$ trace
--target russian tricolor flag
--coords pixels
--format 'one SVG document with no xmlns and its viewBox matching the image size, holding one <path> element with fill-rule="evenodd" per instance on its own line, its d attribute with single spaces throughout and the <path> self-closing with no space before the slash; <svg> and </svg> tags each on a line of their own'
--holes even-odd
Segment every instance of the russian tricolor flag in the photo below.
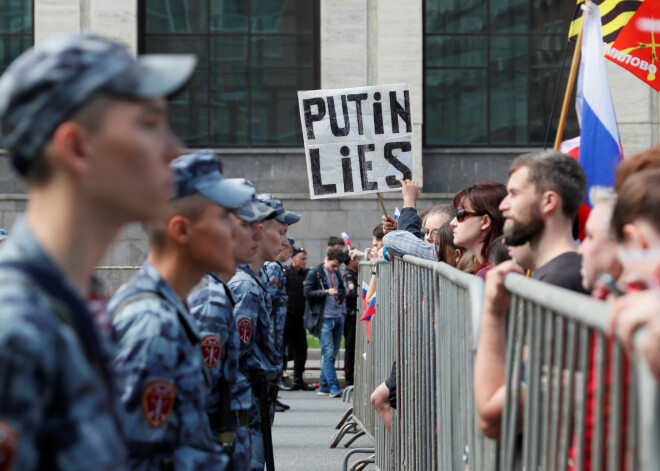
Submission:
<svg viewBox="0 0 660 471">
<path fill-rule="evenodd" d="M 369 285 L 365 282 L 367 281 L 363 281 L 362 284 L 362 298 L 365 304 L 365 310 L 366 308 L 366 297 L 368 290 Z"/>
<path fill-rule="evenodd" d="M 376 312 L 376 296 L 374 296 L 366 307 L 363 315 L 360 320 L 361 323 L 361 321 L 365 321 L 369 322 Z"/>
<path fill-rule="evenodd" d="M 341 235 L 344 241 L 344 242 L 348 247 L 353 248 L 353 246 L 347 233 L 346 232 L 342 232 Z"/>
<path fill-rule="evenodd" d="M 395 208 L 394 218 L 397 222 L 399 218 L 401 213 L 398 207 L 395 207 Z"/>
<path fill-rule="evenodd" d="M 587 205 L 592 208 L 592 203 L 589 198 L 591 188 L 598 186 L 603 187 L 614 187 L 616 169 L 623 156 L 616 118 L 607 77 L 603 52 L 602 28 L 600 10 L 592 1 L 581 8 L 586 8 L 581 55 L 580 69 L 577 88 L 576 109 L 581 128 L 579 160 L 585 171 L 587 178 Z"/>
</svg>

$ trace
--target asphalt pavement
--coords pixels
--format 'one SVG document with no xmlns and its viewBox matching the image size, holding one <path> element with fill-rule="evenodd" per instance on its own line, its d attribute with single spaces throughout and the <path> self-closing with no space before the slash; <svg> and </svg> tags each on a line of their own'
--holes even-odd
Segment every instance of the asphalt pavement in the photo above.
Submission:
<svg viewBox="0 0 660 471">
<path fill-rule="evenodd" d="M 313 470 L 341 471 L 344 457 L 347 451 L 354 448 L 373 447 L 372 442 L 364 436 L 360 438 L 348 449 L 343 446 L 351 437 L 344 438 L 336 449 L 330 449 L 329 445 L 336 431 L 335 427 L 352 404 L 344 401 L 340 398 L 331 398 L 327 396 L 318 396 L 316 391 L 301 391 L 289 392 L 281 391 L 279 400 L 291 406 L 290 410 L 276 414 L 273 429 L 273 436 L 275 467 L 277 471 Z M 351 460 L 352 463 L 358 458 L 354 455 Z M 374 469 L 372 464 L 368 469 Z"/>
</svg>

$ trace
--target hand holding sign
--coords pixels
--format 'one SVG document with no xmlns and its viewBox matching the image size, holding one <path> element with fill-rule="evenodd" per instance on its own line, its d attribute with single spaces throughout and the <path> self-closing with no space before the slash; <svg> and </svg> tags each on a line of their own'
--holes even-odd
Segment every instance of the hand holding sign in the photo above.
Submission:
<svg viewBox="0 0 660 471">
<path fill-rule="evenodd" d="M 412 118 L 410 106 L 409 86 L 405 84 L 332 90 L 302 91 L 298 93 L 301 120 L 307 160 L 311 199 L 393 191 L 401 187 L 399 179 L 412 179 L 414 169 L 412 155 Z"/>
</svg>

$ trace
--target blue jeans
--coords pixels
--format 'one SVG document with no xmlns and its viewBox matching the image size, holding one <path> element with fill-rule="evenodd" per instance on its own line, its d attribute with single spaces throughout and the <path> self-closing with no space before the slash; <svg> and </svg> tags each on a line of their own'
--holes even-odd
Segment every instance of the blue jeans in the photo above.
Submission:
<svg viewBox="0 0 660 471">
<path fill-rule="evenodd" d="M 342 316 L 334 319 L 324 319 L 320 339 L 322 358 L 320 381 L 320 387 L 327 390 L 333 386 L 338 386 L 338 381 L 335 369 L 335 360 L 340 348 L 343 331 L 344 319 Z"/>
</svg>

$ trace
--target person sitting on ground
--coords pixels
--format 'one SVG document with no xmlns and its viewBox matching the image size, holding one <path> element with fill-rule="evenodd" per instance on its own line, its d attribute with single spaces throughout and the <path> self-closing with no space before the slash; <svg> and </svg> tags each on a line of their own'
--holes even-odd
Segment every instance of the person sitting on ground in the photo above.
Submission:
<svg viewBox="0 0 660 471">
<path fill-rule="evenodd" d="M 488 261 L 488 248 L 492 241 L 501 235 L 504 219 L 498 207 L 506 195 L 506 187 L 500 183 L 490 182 L 482 182 L 463 189 L 455 195 L 453 204 L 457 214 L 451 222 L 454 232 L 454 238 L 453 243 L 465 249 L 459 268 L 484 278 L 486 272 L 491 266 Z"/>
<path fill-rule="evenodd" d="M 437 255 L 437 251 L 435 246 L 436 236 L 442 225 L 450 221 L 454 217 L 456 212 L 452 206 L 448 205 L 437 205 L 430 209 L 426 216 L 423 229 L 424 239 L 422 240 L 416 237 L 413 233 L 402 230 L 398 230 L 385 234 L 383 242 L 388 251 L 395 256 L 401 257 L 405 255 L 411 255 L 416 257 L 434 261 L 438 260 Z"/>
<path fill-rule="evenodd" d="M 528 243 L 530 247 L 529 268 L 533 270 L 533 278 L 584 294 L 580 272 L 581 260 L 576 251 L 577 245 L 572 235 L 573 222 L 586 195 L 586 177 L 583 169 L 575 159 L 558 151 L 545 151 L 537 153 L 523 155 L 514 160 L 510 168 L 507 195 L 499 206 L 506 220 L 504 228 L 507 245 L 519 246 Z M 501 432 L 502 414 L 506 393 L 505 377 L 506 371 L 506 320 L 510 296 L 504 285 L 504 277 L 511 272 L 524 273 L 523 268 L 512 260 L 505 262 L 490 270 L 486 278 L 485 294 L 474 373 L 474 393 L 479 425 L 485 435 L 498 440 Z"/>
</svg>

